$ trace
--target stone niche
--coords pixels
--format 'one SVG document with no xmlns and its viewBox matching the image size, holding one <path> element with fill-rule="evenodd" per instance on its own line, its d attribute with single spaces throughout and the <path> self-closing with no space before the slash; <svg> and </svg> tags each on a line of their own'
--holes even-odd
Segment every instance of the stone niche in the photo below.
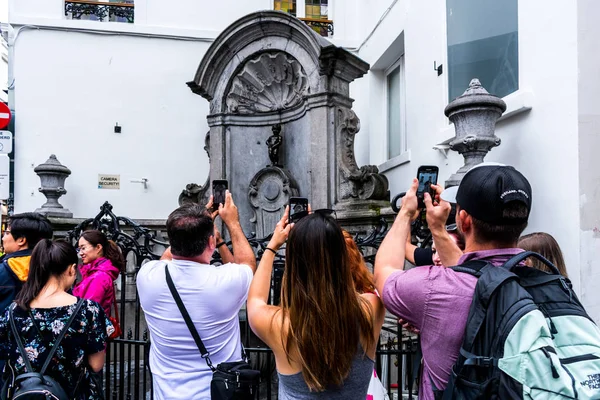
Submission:
<svg viewBox="0 0 600 400">
<path fill-rule="evenodd" d="M 241 222 L 246 233 L 255 232 L 258 238 L 272 233 L 273 221 L 278 220 L 291 196 L 307 197 L 313 208 L 335 208 L 339 219 L 376 218 L 382 209 L 389 206 L 388 181 L 374 166 L 357 167 L 354 154 L 354 137 L 360 129 L 359 119 L 351 109 L 353 100 L 349 96 L 349 83 L 367 73 L 369 65 L 351 53 L 332 44 L 295 17 L 282 12 L 266 11 L 248 15 L 233 23 L 213 43 L 202 60 L 193 81 L 188 83 L 191 90 L 210 101 L 209 125 L 210 180 L 227 179 L 240 213 Z"/>
</svg>

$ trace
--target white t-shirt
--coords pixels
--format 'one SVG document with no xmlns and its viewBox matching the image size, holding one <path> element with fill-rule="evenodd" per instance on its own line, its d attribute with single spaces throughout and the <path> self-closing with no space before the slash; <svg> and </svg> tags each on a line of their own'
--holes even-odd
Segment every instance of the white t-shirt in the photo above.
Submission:
<svg viewBox="0 0 600 400">
<path fill-rule="evenodd" d="M 144 312 L 151 338 L 150 365 L 153 377 L 154 395 L 156 400 L 197 399 L 210 399 L 210 384 L 212 373 L 199 351 L 167 286 L 164 261 L 152 261 L 143 265 L 137 275 L 137 285 L 141 306 Z M 251 268 L 247 265 L 229 264 L 216 266 L 181 260 L 169 261 L 169 271 L 179 294 L 207 350 L 214 366 L 224 362 L 241 360 L 241 346 L 238 313 L 247 298 L 249 288 L 253 275 Z"/>
</svg>

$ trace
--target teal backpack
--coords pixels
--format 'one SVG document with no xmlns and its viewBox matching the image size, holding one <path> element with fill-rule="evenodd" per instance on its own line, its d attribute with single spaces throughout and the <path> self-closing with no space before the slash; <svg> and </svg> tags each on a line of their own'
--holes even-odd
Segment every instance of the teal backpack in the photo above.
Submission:
<svg viewBox="0 0 600 400">
<path fill-rule="evenodd" d="M 445 390 L 435 390 L 437 399 L 600 399 L 600 330 L 587 314 L 572 289 L 570 281 L 561 275 L 549 261 L 537 253 L 523 252 L 511 259 L 500 268 L 483 261 L 472 261 L 453 268 L 457 272 L 469 273 L 478 279 L 459 356 Z M 555 272 L 551 274 L 532 268 L 518 265 L 528 257 L 537 257 Z"/>
</svg>

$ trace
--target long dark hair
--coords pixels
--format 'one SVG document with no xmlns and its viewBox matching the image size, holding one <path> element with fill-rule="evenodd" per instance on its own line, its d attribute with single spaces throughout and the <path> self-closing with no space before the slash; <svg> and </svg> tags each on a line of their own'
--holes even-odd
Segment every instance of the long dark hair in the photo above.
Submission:
<svg viewBox="0 0 600 400">
<path fill-rule="evenodd" d="M 49 239 L 41 239 L 33 250 L 30 261 L 30 266 L 28 278 L 15 300 L 18 305 L 23 309 L 28 310 L 32 300 L 36 298 L 52 276 L 58 277 L 64 273 L 70 266 L 78 262 L 77 252 L 71 244 L 63 240 L 53 241 Z"/>
<path fill-rule="evenodd" d="M 374 345 L 376 340 L 373 336 L 373 313 L 369 303 L 362 299 L 355 290 L 346 243 L 341 229 L 333 218 L 319 213 L 315 213 L 301 219 L 290 232 L 286 250 L 286 264 L 282 283 L 281 308 L 284 320 L 289 319 L 289 329 L 286 337 L 282 337 L 282 343 L 289 361 L 293 355 L 290 351 L 296 345 L 300 359 L 294 360 L 301 365 L 303 378 L 311 390 L 322 391 L 329 385 L 340 386 L 348 375 L 361 338 L 366 338 L 368 347 Z M 370 310 L 370 314 L 363 309 L 364 304 Z"/>
<path fill-rule="evenodd" d="M 113 241 L 108 239 L 103 233 L 97 230 L 89 230 L 82 233 L 81 237 L 95 247 L 98 245 L 102 245 L 102 250 L 103 256 L 111 261 L 111 263 L 121 271 L 123 271 L 125 267 L 125 261 L 120 249 L 117 244 Z"/>
</svg>

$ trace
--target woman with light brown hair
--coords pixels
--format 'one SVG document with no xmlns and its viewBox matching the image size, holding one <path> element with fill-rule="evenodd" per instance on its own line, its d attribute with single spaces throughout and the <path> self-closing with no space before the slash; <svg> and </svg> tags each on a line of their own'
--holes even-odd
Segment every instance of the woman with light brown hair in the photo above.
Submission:
<svg viewBox="0 0 600 400">
<path fill-rule="evenodd" d="M 556 240 L 550 234 L 542 232 L 537 232 L 522 236 L 519 240 L 518 247 L 527 251 L 532 251 L 540 254 L 554 264 L 563 276 L 568 277 L 562 252 Z M 526 265 L 548 272 L 552 273 L 547 266 L 536 258 L 531 257 L 526 260 Z"/>
<path fill-rule="evenodd" d="M 373 371 L 376 347 L 385 312 L 380 299 L 373 293 L 357 293 L 353 280 L 347 247 L 341 228 L 331 216 L 317 211 L 303 218 L 293 225 L 288 224 L 288 208 L 278 223 L 253 279 L 248 296 L 247 310 L 251 328 L 273 351 L 279 376 L 279 399 L 333 399 L 364 400 Z M 286 240 L 286 262 L 282 284 L 280 306 L 267 305 L 274 256 Z"/>
</svg>

